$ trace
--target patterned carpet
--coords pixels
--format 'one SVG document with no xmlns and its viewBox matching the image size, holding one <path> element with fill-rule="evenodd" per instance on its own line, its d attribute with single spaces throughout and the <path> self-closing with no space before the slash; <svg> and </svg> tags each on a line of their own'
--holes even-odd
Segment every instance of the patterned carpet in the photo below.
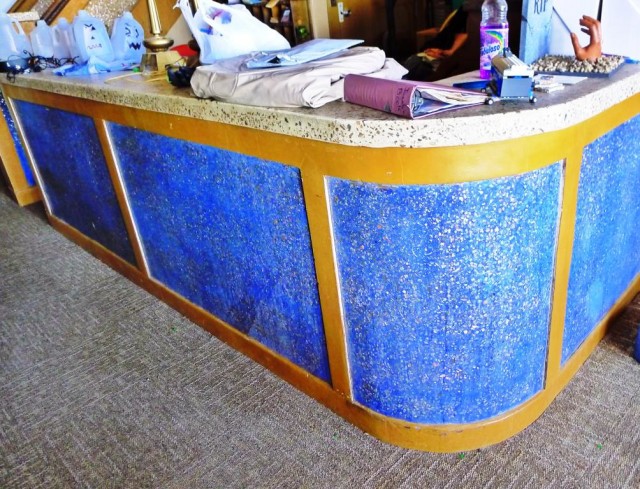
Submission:
<svg viewBox="0 0 640 489">
<path fill-rule="evenodd" d="M 538 421 L 514 438 L 495 446 L 461 454 L 433 454 L 396 448 L 366 435 L 242 355 L 229 348 L 62 237 L 45 222 L 39 206 L 20 210 L 0 189 L 0 488 L 112 487 L 117 488 L 472 488 L 640 488 L 640 366 L 632 357 L 633 343 L 640 318 L 640 296 L 635 299 L 573 380 Z"/>
</svg>

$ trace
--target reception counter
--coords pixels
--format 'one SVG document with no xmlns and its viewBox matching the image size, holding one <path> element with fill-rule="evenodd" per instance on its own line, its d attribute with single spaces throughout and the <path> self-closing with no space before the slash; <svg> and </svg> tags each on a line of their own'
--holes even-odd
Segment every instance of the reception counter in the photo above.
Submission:
<svg viewBox="0 0 640 489">
<path fill-rule="evenodd" d="M 493 444 L 516 434 L 535 420 L 569 381 L 605 333 L 607 324 L 640 290 L 640 67 L 627 65 L 610 78 L 589 79 L 563 91 L 541 95 L 537 104 L 506 102 L 470 108 L 415 122 L 338 101 L 319 109 L 263 109 L 195 99 L 187 89 L 108 75 L 76 79 L 56 78 L 46 74 L 20 76 L 12 83 L 2 79 L 2 88 L 42 192 L 50 223 L 65 235 L 202 326 L 365 431 L 385 441 L 406 447 L 432 451 L 466 450 Z"/>
</svg>

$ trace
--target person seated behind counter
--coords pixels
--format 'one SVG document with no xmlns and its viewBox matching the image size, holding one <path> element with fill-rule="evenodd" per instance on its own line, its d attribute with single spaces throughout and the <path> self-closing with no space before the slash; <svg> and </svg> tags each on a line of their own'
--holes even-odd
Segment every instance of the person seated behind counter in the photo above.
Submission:
<svg viewBox="0 0 640 489">
<path fill-rule="evenodd" d="M 439 28 L 430 28 L 417 32 L 418 36 L 425 35 L 431 37 L 422 47 L 421 52 L 411 56 L 404 62 L 404 66 L 410 71 L 402 78 L 413 80 L 422 81 L 428 80 L 437 68 L 441 60 L 454 54 L 458 49 L 464 45 L 468 37 L 467 30 L 467 10 L 461 6 L 454 10 L 445 20 Z"/>
</svg>

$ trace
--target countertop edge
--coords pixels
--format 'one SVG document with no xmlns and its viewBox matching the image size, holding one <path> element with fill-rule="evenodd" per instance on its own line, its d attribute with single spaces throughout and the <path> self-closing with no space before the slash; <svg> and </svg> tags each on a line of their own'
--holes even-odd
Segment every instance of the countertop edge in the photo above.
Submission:
<svg viewBox="0 0 640 489">
<path fill-rule="evenodd" d="M 490 106 L 477 106 L 417 120 L 408 120 L 371 109 L 338 101 L 317 109 L 301 108 L 274 108 L 247 106 L 196 98 L 189 89 L 177 89 L 163 81 L 148 83 L 127 81 L 127 77 L 113 74 L 68 78 L 45 73 L 18 75 L 13 82 L 3 78 L 0 83 L 128 107 L 228 124 L 291 136 L 344 145 L 377 148 L 395 147 L 424 148 L 481 144 L 525 137 L 564 129 L 584 121 L 618 104 L 640 92 L 640 66 L 626 64 L 619 72 L 607 79 L 589 79 L 551 94 L 540 94 L 538 104 L 532 104 L 524 100 L 498 102 Z"/>
</svg>

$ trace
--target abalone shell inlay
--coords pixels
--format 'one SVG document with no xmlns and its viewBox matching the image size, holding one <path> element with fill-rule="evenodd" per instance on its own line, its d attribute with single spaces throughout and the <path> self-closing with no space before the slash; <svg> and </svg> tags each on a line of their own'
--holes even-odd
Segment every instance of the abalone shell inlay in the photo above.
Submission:
<svg viewBox="0 0 640 489">
<path fill-rule="evenodd" d="M 26 182 L 30 186 L 35 186 L 35 181 L 28 160 L 25 153 L 11 114 L 1 91 L 0 92 L 0 107 L 3 116 L 7 124 L 16 152 L 19 162 L 24 174 Z"/>
<path fill-rule="evenodd" d="M 570 274 L 562 356 L 563 363 L 571 357 L 640 272 L 640 116 L 636 116 L 588 145 L 584 150 L 579 184 L 574 243 Z"/>
<path fill-rule="evenodd" d="M 520 404 L 542 389 L 545 371 L 563 170 L 560 162 L 530 173 L 485 181 L 445 185 L 387 186 L 336 179 L 328 179 L 353 392 L 357 402 L 391 417 L 427 424 L 464 423 L 490 418 Z"/>
<path fill-rule="evenodd" d="M 134 217 L 140 234 L 151 275 L 166 286 L 325 381 L 330 381 L 327 353 L 308 224 L 298 169 L 221 149 L 174 139 L 112 123 L 110 129 Z"/>
<path fill-rule="evenodd" d="M 132 264 L 136 264 L 134 255 L 104 157 L 93 120 L 88 117 L 23 101 L 16 101 L 14 105 L 43 183 L 43 189 L 51 208 L 51 213 Z"/>
</svg>

